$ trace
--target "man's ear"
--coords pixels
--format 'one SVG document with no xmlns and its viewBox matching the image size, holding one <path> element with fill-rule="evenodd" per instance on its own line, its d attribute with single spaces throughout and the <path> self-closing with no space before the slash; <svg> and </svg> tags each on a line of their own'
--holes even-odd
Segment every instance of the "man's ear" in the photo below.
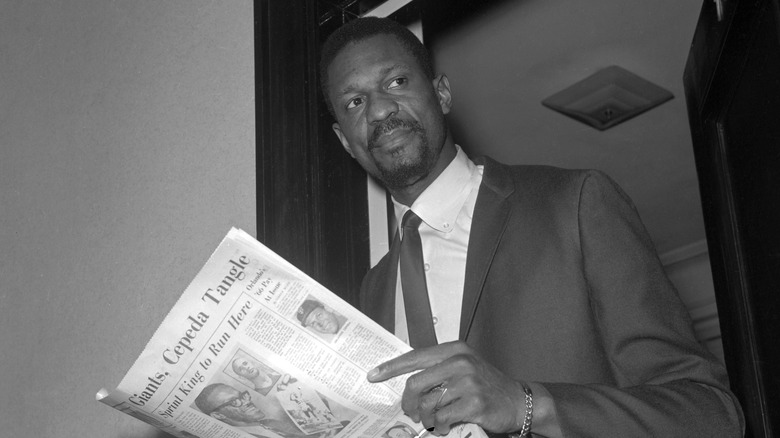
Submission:
<svg viewBox="0 0 780 438">
<path fill-rule="evenodd" d="M 350 145 L 346 137 L 340 128 L 340 125 L 337 123 L 333 123 L 332 128 L 335 133 L 339 139 L 347 153 L 353 158 L 355 158 Z"/>
<path fill-rule="evenodd" d="M 434 90 L 436 91 L 443 114 L 448 114 L 450 111 L 452 103 L 452 99 L 450 87 L 448 79 L 445 74 L 442 74 L 434 78 L 433 83 Z"/>
</svg>

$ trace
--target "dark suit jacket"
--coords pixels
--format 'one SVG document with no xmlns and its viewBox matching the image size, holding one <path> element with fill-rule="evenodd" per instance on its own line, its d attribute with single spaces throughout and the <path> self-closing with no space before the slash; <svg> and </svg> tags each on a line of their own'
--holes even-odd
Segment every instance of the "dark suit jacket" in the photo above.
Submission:
<svg viewBox="0 0 780 438">
<path fill-rule="evenodd" d="M 662 268 L 651 241 L 630 200 L 606 175 L 596 171 L 566 170 L 541 166 L 506 166 L 484 158 L 484 173 L 474 212 L 467 258 L 460 337 L 492 364 L 514 379 L 543 383 L 553 396 L 564 435 L 573 437 L 642 436 L 666 437 L 741 436 L 741 412 L 727 385 L 726 369 L 693 338 L 689 315 Z M 388 254 L 365 278 L 361 290 L 361 308 L 369 317 L 393 331 L 396 269 L 390 266 Z"/>
</svg>

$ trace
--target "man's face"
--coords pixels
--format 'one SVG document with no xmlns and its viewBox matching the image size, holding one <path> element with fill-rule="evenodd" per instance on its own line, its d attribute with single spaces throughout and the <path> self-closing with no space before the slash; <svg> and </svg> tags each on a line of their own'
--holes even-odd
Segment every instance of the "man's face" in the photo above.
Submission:
<svg viewBox="0 0 780 438">
<path fill-rule="evenodd" d="M 423 180 L 431 173 L 434 177 L 449 163 L 440 161 L 441 151 L 448 137 L 443 114 L 449 113 L 450 103 L 449 85 L 446 77 L 440 76 L 431 82 L 413 56 L 392 35 L 377 35 L 345 46 L 328 67 L 328 97 L 333 105 L 337 121 L 332 127 L 345 148 L 367 172 L 381 181 L 390 189 L 402 189 Z"/>
<path fill-rule="evenodd" d="M 336 334 L 340 328 L 340 324 L 336 316 L 322 307 L 318 307 L 311 312 L 305 319 L 305 326 L 310 327 L 321 333 L 328 334 Z"/>
<path fill-rule="evenodd" d="M 259 408 L 252 403 L 250 394 L 246 391 L 242 393 L 228 385 L 222 385 L 210 395 L 209 400 L 214 406 L 218 406 L 218 408 L 212 411 L 212 416 L 218 417 L 221 416 L 234 422 L 247 423 L 257 423 L 266 417 L 265 413 Z"/>
<path fill-rule="evenodd" d="M 243 377 L 251 379 L 259 375 L 259 370 L 255 367 L 253 363 L 243 358 L 238 358 L 233 361 L 233 370 L 239 375 Z"/>
</svg>

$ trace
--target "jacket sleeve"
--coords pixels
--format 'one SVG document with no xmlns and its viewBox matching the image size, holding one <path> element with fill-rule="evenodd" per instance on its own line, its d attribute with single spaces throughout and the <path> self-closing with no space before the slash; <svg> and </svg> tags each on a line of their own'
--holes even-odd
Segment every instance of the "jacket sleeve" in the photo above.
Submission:
<svg viewBox="0 0 780 438">
<path fill-rule="evenodd" d="M 604 348 L 619 386 L 555 383 L 543 383 L 553 397 L 562 432 L 567 437 L 621 436 L 626 437 L 680 437 L 743 436 L 744 421 L 738 402 L 728 388 L 728 380 L 724 367 L 695 340 L 688 314 L 675 289 L 666 276 L 650 239 L 631 201 L 614 182 L 600 172 L 590 171 L 582 181 L 578 209 L 579 241 L 590 301 Z"/>
</svg>

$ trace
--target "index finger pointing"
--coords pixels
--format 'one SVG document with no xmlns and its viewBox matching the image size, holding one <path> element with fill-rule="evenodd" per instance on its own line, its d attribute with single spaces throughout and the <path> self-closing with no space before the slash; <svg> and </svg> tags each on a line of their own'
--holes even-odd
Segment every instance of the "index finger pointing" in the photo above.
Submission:
<svg viewBox="0 0 780 438">
<path fill-rule="evenodd" d="M 373 383 L 380 382 L 405 374 L 415 371 L 422 370 L 433 366 L 445 360 L 454 355 L 462 353 L 464 344 L 456 341 L 425 348 L 413 350 L 383 363 L 368 372 L 367 377 L 368 381 Z"/>
</svg>

